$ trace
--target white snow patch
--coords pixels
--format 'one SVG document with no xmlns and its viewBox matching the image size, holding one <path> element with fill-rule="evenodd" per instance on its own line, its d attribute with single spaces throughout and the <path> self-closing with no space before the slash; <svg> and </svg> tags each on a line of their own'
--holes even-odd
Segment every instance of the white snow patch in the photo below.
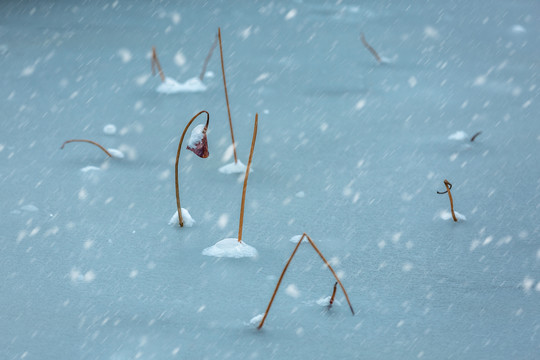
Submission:
<svg viewBox="0 0 540 360">
<path fill-rule="evenodd" d="M 285 20 L 290 20 L 294 18 L 295 16 L 296 18 L 297 13 L 297 9 L 291 9 L 285 16 Z"/>
<path fill-rule="evenodd" d="M 299 298 L 301 294 L 299 290 L 295 284 L 289 284 L 285 290 L 285 292 L 287 295 L 292 297 L 296 299 L 297 298 Z"/>
<path fill-rule="evenodd" d="M 115 125 L 113 124 L 108 124 L 104 126 L 103 131 L 106 135 L 115 135 L 117 131 L 117 129 Z"/>
<path fill-rule="evenodd" d="M 214 245 L 203 250 L 202 254 L 207 256 L 222 257 L 237 258 L 252 257 L 256 257 L 258 254 L 257 250 L 243 242 L 238 242 L 238 239 L 234 238 L 227 238 L 218 242 Z"/>
<path fill-rule="evenodd" d="M 456 132 L 448 136 L 448 140 L 462 141 L 468 138 L 468 136 L 466 132 L 459 130 L 461 131 L 456 131 Z"/>
<path fill-rule="evenodd" d="M 124 158 L 124 153 L 121 151 L 117 149 L 112 148 L 108 148 L 109 153 L 115 158 L 122 159 Z"/>
<path fill-rule="evenodd" d="M 446 210 L 442 210 L 444 211 L 439 212 L 439 217 L 443 220 L 448 220 L 453 219 L 451 212 Z M 457 219 L 459 220 L 466 221 L 466 216 L 456 211 L 454 211 L 455 214 Z"/>
<path fill-rule="evenodd" d="M 212 71 L 208 71 L 205 73 L 205 77 L 208 78 L 213 78 L 215 77 L 215 73 Z"/>
<path fill-rule="evenodd" d="M 264 313 L 262 313 L 255 316 L 250 320 L 249 324 L 252 326 L 258 326 L 262 320 L 264 316 Z"/>
<path fill-rule="evenodd" d="M 302 236 L 303 235 L 296 235 L 292 237 L 291 237 L 289 241 L 294 243 L 298 243 L 300 240 Z M 303 243 L 308 242 L 307 237 L 305 237 L 302 241 Z"/>
<path fill-rule="evenodd" d="M 245 173 L 247 167 L 239 160 L 238 159 L 236 163 L 233 162 L 229 164 L 223 166 L 219 168 L 219 172 L 224 174 L 228 174 Z M 250 172 L 254 171 L 250 167 Z"/>
<path fill-rule="evenodd" d="M 192 148 L 196 148 L 197 144 L 203 139 L 204 135 L 203 130 L 204 132 L 205 125 L 201 124 L 198 124 L 192 131 L 187 146 Z"/>
<path fill-rule="evenodd" d="M 181 208 L 182 216 L 184 224 L 184 227 L 191 227 L 195 224 L 195 220 L 193 219 L 187 209 Z M 169 221 L 168 225 L 174 225 L 179 224 L 179 222 L 178 211 L 176 211 Z"/>
<path fill-rule="evenodd" d="M 169 94 L 184 93 L 188 93 L 203 92 L 207 90 L 207 86 L 203 83 L 202 83 L 198 77 L 194 77 L 189 79 L 184 83 L 179 83 L 175 80 L 166 76 L 165 82 L 163 82 L 157 87 L 156 91 L 160 93 Z"/>
<path fill-rule="evenodd" d="M 86 173 L 96 171 L 100 171 L 102 170 L 98 167 L 94 166 L 87 166 L 85 167 L 80 169 L 81 172 Z"/>
</svg>

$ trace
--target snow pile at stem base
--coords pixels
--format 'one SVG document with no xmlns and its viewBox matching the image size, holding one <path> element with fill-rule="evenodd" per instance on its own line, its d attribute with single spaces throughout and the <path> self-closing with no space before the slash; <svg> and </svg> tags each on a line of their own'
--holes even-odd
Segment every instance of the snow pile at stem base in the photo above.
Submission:
<svg viewBox="0 0 540 360">
<path fill-rule="evenodd" d="M 181 208 L 182 216 L 184 224 L 184 227 L 191 227 L 195 224 L 195 220 L 193 219 L 187 209 Z M 179 222 L 178 211 L 176 211 L 174 215 L 170 219 L 168 224 L 171 225 L 179 224 Z"/>
<path fill-rule="evenodd" d="M 444 210 L 439 213 L 439 217 L 443 220 L 448 220 L 453 219 L 451 212 Z M 456 211 L 454 211 L 455 215 L 458 220 L 466 221 L 466 216 Z"/>
<path fill-rule="evenodd" d="M 238 159 L 236 163 L 234 162 L 223 166 L 219 168 L 219 172 L 225 174 L 245 173 L 247 167 L 239 160 Z M 250 169 L 251 173 L 252 169 Z"/>
<path fill-rule="evenodd" d="M 255 248 L 248 245 L 243 242 L 238 242 L 238 239 L 234 238 L 227 238 L 218 242 L 214 245 L 203 250 L 202 254 L 207 256 L 222 257 L 237 258 L 252 257 L 256 257 L 258 254 Z"/>
<path fill-rule="evenodd" d="M 262 320 L 264 315 L 264 313 L 262 313 L 255 316 L 250 320 L 249 324 L 252 326 L 258 326 Z"/>
<path fill-rule="evenodd" d="M 326 307 L 330 305 L 331 296 L 327 296 L 319 299 L 316 302 L 316 304 L 320 306 Z M 334 299 L 332 306 L 341 306 L 341 303 L 337 300 Z"/>
<path fill-rule="evenodd" d="M 172 94 L 184 92 L 185 93 L 203 92 L 207 90 L 207 86 L 203 83 L 202 83 L 198 77 L 190 78 L 184 83 L 179 83 L 175 80 L 171 78 L 166 77 L 165 81 L 160 84 L 157 88 L 157 92 L 167 94 Z"/>
<path fill-rule="evenodd" d="M 123 159 L 124 157 L 124 156 L 123 152 L 117 149 L 112 148 L 108 148 L 107 150 L 114 158 Z"/>
</svg>

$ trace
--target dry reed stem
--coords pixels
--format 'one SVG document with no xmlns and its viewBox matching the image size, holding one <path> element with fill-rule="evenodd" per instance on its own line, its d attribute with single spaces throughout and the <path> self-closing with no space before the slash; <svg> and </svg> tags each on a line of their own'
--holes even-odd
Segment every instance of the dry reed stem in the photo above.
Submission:
<svg viewBox="0 0 540 360">
<path fill-rule="evenodd" d="M 445 178 L 444 183 L 447 190 L 444 192 L 438 192 L 436 193 L 441 194 L 448 193 L 449 199 L 450 201 L 451 211 L 454 222 L 457 222 L 458 220 L 455 214 L 453 204 L 453 198 L 452 198 L 450 189 L 452 188 L 452 184 L 447 180 Z"/>
<path fill-rule="evenodd" d="M 84 142 L 92 144 L 98 147 L 110 157 L 114 157 L 110 154 L 111 153 L 104 148 L 104 147 L 97 143 L 93 141 L 84 139 L 71 139 L 73 140 L 68 140 L 63 143 L 61 147 L 61 149 L 63 149 L 65 145 L 65 144 L 73 142 Z"/>
<path fill-rule="evenodd" d="M 258 123 L 258 114 L 256 113 L 255 117 L 255 121 L 251 146 L 250 153 L 246 170 L 245 175 L 242 194 L 242 198 L 239 225 L 238 240 L 241 244 L 243 225 L 243 218 L 244 214 L 245 198 L 246 192 L 249 173 L 252 160 L 257 133 Z"/>
<path fill-rule="evenodd" d="M 327 261 L 311 239 L 306 233 L 303 233 L 302 237 L 301 237 L 293 251 L 282 272 L 279 279 L 263 317 L 259 325 L 258 324 L 258 329 L 262 328 L 280 285 L 283 279 L 285 273 L 291 261 L 299 247 L 302 242 L 303 238 L 306 237 L 312 246 L 332 273 L 343 292 L 349 305 L 351 311 L 353 315 L 355 314 L 354 310 L 351 304 L 347 293 L 344 287 L 331 266 Z"/>
<path fill-rule="evenodd" d="M 165 82 L 165 77 L 161 67 L 160 63 L 158 59 L 157 54 L 155 47 L 152 47 L 152 58 L 151 60 L 152 74 L 155 75 L 155 67 L 157 66 L 162 82 Z"/>
<path fill-rule="evenodd" d="M 368 44 L 363 33 L 361 33 L 361 40 L 363 44 L 370 52 L 376 59 L 379 64 L 383 61 L 381 59 L 380 57 L 373 47 Z"/>
<path fill-rule="evenodd" d="M 201 82 L 205 79 L 204 78 L 206 71 L 207 66 L 212 56 L 214 50 L 217 44 L 218 40 L 218 36 L 216 35 L 213 43 L 206 58 L 205 59 L 199 78 Z"/>
<path fill-rule="evenodd" d="M 179 174 L 178 170 L 179 168 L 178 163 L 179 165 L 179 160 L 182 144 L 184 137 L 189 127 L 193 122 L 200 114 L 205 113 L 207 117 L 204 133 L 208 127 L 209 123 L 209 114 L 206 110 L 202 110 L 193 117 L 188 123 L 184 129 L 179 142 L 176 158 L 175 165 L 175 181 L 176 199 L 179 222 L 180 227 L 183 227 L 183 218 L 182 218 L 180 201 L 179 192 Z"/>
<path fill-rule="evenodd" d="M 328 307 L 330 308 L 333 304 L 335 298 L 337 287 L 337 283 L 338 285 L 337 281 L 334 285 L 333 290 L 329 303 Z"/>
<path fill-rule="evenodd" d="M 470 140 L 470 142 L 474 142 L 474 141 L 478 135 L 479 136 L 482 132 L 483 131 L 479 131 L 473 135 Z"/>
<path fill-rule="evenodd" d="M 235 144 L 234 135 L 231 117 L 228 95 L 224 65 L 222 45 L 221 35 L 220 28 L 218 28 L 218 35 L 220 50 L 221 64 L 224 87 L 226 101 L 227 107 L 230 130 L 232 141 L 233 150 L 235 162 L 235 165 L 237 162 L 236 146 Z"/>
</svg>

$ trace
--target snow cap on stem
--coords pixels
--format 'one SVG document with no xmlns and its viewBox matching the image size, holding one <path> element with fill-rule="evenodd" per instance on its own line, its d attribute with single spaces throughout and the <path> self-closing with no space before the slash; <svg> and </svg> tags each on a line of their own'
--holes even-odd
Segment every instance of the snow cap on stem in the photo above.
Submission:
<svg viewBox="0 0 540 360">
<path fill-rule="evenodd" d="M 188 142 L 187 149 L 193 152 L 198 156 L 202 158 L 207 158 L 209 155 L 207 137 L 206 133 L 208 128 L 208 120 L 206 125 L 201 125 L 203 124 L 198 125 L 192 130 L 190 138 Z"/>
</svg>

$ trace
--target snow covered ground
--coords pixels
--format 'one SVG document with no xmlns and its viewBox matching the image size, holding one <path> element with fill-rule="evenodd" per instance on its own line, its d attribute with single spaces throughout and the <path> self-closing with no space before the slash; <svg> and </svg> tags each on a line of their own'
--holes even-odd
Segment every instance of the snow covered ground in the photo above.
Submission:
<svg viewBox="0 0 540 360">
<path fill-rule="evenodd" d="M 540 357 L 540 129 L 539 112 L 540 6 L 538 1 L 281 1 L 8 1 L 0 1 L 0 103 L 2 109 L 0 139 L 0 359 L 442 359 L 531 359 Z M 243 239 L 258 250 L 257 258 L 214 258 L 200 254 L 219 240 L 237 236 L 243 175 L 219 173 L 221 167 L 233 161 L 218 49 L 209 63 L 204 92 L 159 94 L 160 78 L 151 76 L 151 48 L 156 45 L 165 74 L 181 83 L 198 75 L 219 26 L 221 27 L 230 103 L 239 160 L 247 164 L 255 112 L 259 113 L 259 130 L 246 197 Z M 209 158 L 203 160 L 184 150 L 180 160 L 180 197 L 197 222 L 191 228 L 167 225 L 175 209 L 174 162 L 181 131 L 192 116 L 204 109 L 210 113 Z M 302 244 L 290 266 L 262 330 L 256 330 L 249 320 L 264 312 L 283 267 L 295 245 L 289 239 L 304 232 L 310 235 L 342 280 L 357 314 L 352 316 L 340 289 L 331 310 L 317 303 L 331 295 L 334 279 L 309 244 Z M 59 147 L 68 139 L 89 139 L 122 152 L 124 158 L 110 158 L 89 143 Z M 451 181 L 454 206 L 468 221 L 442 220 L 450 210 L 448 196 L 435 193 L 444 190 L 444 179 Z M 380 65 L 360 41 L 360 32 L 383 59 Z M 473 143 L 466 137 L 482 131 Z"/>
</svg>

